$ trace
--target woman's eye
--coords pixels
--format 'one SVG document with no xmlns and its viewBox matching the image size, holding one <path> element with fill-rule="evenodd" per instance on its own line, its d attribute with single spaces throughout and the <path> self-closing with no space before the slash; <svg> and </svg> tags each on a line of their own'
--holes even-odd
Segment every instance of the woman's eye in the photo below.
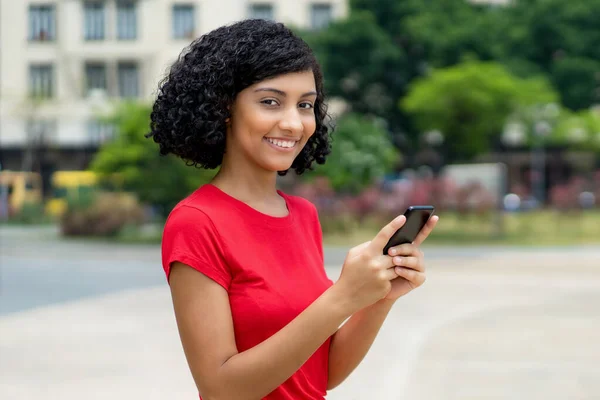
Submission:
<svg viewBox="0 0 600 400">
<path fill-rule="evenodd" d="M 265 99 L 260 102 L 269 106 L 274 106 L 278 105 L 277 101 L 273 99 Z"/>
<path fill-rule="evenodd" d="M 306 109 L 310 109 L 314 107 L 313 106 L 312 104 L 307 102 L 302 102 L 304 103 L 300 103 L 300 108 Z"/>
</svg>

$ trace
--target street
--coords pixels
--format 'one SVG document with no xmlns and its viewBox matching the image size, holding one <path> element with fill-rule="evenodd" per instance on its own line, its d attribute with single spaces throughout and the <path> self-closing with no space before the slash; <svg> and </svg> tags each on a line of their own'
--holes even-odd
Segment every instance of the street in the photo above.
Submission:
<svg viewBox="0 0 600 400">
<path fill-rule="evenodd" d="M 600 399 L 600 342 L 600 247 L 566 248 L 467 247 L 458 249 L 439 247 L 425 249 L 429 279 L 423 287 L 399 300 L 387 319 L 369 354 L 348 380 L 329 394 L 328 399 L 407 399 L 416 400 L 455 399 Z M 52 228 L 36 229 L 5 227 L 0 229 L 0 398 L 9 400 L 52 399 L 171 399 L 198 398 L 177 335 L 169 294 L 160 263 L 160 248 L 147 245 L 115 245 L 104 242 L 58 241 Z M 326 248 L 327 273 L 336 280 L 347 249 Z"/>
</svg>

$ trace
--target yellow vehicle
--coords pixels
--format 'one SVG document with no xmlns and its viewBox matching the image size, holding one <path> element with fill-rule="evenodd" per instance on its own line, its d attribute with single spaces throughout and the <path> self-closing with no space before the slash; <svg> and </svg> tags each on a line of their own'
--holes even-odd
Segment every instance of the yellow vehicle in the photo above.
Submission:
<svg viewBox="0 0 600 400">
<path fill-rule="evenodd" d="M 40 174 L 32 172 L 13 171 L 9 170 L 4 170 L 0 172 L 0 198 L 4 193 L 7 195 L 8 217 L 19 213 L 25 204 L 41 204 L 42 200 L 42 180 Z M 0 207 L 4 206 L 3 203 Z"/>
<path fill-rule="evenodd" d="M 61 216 L 65 211 L 67 207 L 69 198 L 76 201 L 96 190 L 98 182 L 98 177 L 93 171 L 58 171 L 53 174 L 51 179 L 52 191 L 50 198 L 46 203 L 46 213 L 51 216 L 56 217 Z"/>
</svg>

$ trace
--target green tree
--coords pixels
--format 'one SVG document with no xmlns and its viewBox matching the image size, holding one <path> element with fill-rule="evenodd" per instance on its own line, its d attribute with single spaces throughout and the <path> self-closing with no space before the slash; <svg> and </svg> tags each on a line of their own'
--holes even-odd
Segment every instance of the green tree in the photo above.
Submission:
<svg viewBox="0 0 600 400">
<path fill-rule="evenodd" d="M 323 176 L 327 177 L 336 191 L 350 192 L 355 193 L 371 184 L 376 180 L 381 178 L 393 168 L 400 158 L 400 154 L 390 141 L 389 136 L 384 128 L 380 119 L 373 118 L 358 114 L 348 113 L 339 119 L 333 135 L 334 142 L 332 152 L 323 166 L 317 166 L 315 170 L 306 174 L 306 178 L 310 179 L 315 176 Z"/>
<path fill-rule="evenodd" d="M 314 50 L 325 73 L 325 88 L 329 96 L 343 97 L 352 112 L 377 115 L 393 121 L 397 113 L 396 105 L 399 91 L 409 79 L 405 73 L 407 58 L 400 48 L 394 45 L 387 34 L 377 24 L 372 14 L 368 12 L 354 12 L 345 20 L 332 23 L 328 29 L 314 33 L 303 33 L 304 38 Z"/>
<path fill-rule="evenodd" d="M 418 79 L 411 85 L 411 91 L 399 105 L 414 117 L 416 125 L 422 133 L 434 129 L 441 131 L 445 137 L 444 146 L 449 161 L 468 161 L 478 154 L 489 150 L 494 140 L 498 138 L 508 118 L 521 108 L 540 103 L 554 102 L 557 97 L 550 85 L 541 78 L 521 79 L 510 74 L 503 66 L 493 62 L 467 61 L 456 66 L 432 71 L 430 76 Z"/>
<path fill-rule="evenodd" d="M 511 67 L 517 59 L 520 65 L 529 64 L 544 72 L 560 94 L 561 102 L 566 106 L 574 110 L 582 109 L 600 101 L 600 36 L 600 0 L 520 0 L 500 10 L 499 17 L 506 21 L 506 29 L 495 30 L 495 42 L 500 43 L 503 49 L 497 58 Z"/>
<path fill-rule="evenodd" d="M 150 105 L 129 102 L 120 104 L 107 121 L 115 125 L 117 132 L 116 138 L 103 146 L 95 156 L 91 164 L 91 169 L 102 176 L 107 177 L 117 173 L 122 182 L 124 190 L 133 192 L 137 195 L 140 201 L 157 207 L 162 215 L 166 216 L 175 204 L 189 194 L 203 183 L 208 182 L 215 172 L 188 166 L 181 160 L 171 155 L 161 157 L 157 144 L 144 136 L 149 130 Z"/>
<path fill-rule="evenodd" d="M 495 14 L 484 8 L 475 6 L 463 0 L 351 0 L 349 18 L 333 23 L 328 29 L 315 33 L 303 33 L 304 37 L 314 49 L 324 69 L 328 94 L 343 98 L 353 112 L 374 114 L 387 120 L 390 131 L 394 134 L 403 133 L 414 137 L 416 132 L 406 114 L 396 107 L 398 100 L 407 94 L 409 83 L 414 79 L 427 73 L 430 68 L 446 66 L 458 62 L 465 52 L 472 53 L 484 58 L 492 58 L 497 46 L 490 46 L 493 40 L 487 39 L 489 30 L 486 25 L 492 22 Z"/>
<path fill-rule="evenodd" d="M 506 66 L 510 72 L 521 78 L 544 76 L 558 91 L 561 103 L 575 111 L 600 102 L 600 24 L 600 0 L 518 0 L 502 7 L 459 0 L 350 0 L 350 13 L 348 19 L 332 24 L 330 29 L 306 35 L 323 64 L 329 93 L 344 98 L 354 112 L 369 112 L 386 119 L 392 132 L 402 132 L 415 139 L 419 132 L 413 120 L 402 111 L 389 106 L 390 99 L 395 102 L 407 95 L 409 85 L 414 79 L 427 75 L 429 70 L 455 65 L 468 56 L 484 61 L 496 61 Z"/>
</svg>

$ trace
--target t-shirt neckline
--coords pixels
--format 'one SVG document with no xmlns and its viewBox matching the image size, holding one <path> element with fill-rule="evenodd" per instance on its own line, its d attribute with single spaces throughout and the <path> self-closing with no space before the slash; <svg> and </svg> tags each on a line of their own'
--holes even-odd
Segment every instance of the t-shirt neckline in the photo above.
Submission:
<svg viewBox="0 0 600 400">
<path fill-rule="evenodd" d="M 288 211 L 288 215 L 281 217 L 277 217 L 266 214 L 252 207 L 246 203 L 230 195 L 211 183 L 207 183 L 205 187 L 213 192 L 224 200 L 227 204 L 236 208 L 242 212 L 248 219 L 260 225 L 268 225 L 274 227 L 286 227 L 293 223 L 295 214 L 289 198 L 286 194 L 279 190 L 276 191 L 284 200 Z"/>
</svg>

